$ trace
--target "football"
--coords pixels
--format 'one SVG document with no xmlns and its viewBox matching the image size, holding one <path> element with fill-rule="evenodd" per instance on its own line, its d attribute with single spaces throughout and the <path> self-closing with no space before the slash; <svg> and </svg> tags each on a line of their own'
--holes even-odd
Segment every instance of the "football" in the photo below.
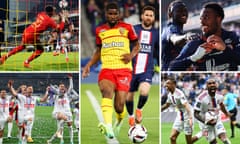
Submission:
<svg viewBox="0 0 240 144">
<path fill-rule="evenodd" d="M 147 138 L 147 129 L 142 125 L 138 125 L 140 124 L 136 125 L 131 127 L 130 128 L 128 132 L 128 136 L 130 140 L 134 143 L 140 143 L 144 142 Z"/>
<path fill-rule="evenodd" d="M 207 111 L 205 114 L 205 124 L 206 124 L 210 121 L 215 121 L 216 122 L 218 118 L 218 115 L 213 111 Z"/>
<path fill-rule="evenodd" d="M 60 0 L 59 3 L 59 7 L 62 8 L 66 8 L 68 6 L 68 2 L 65 0 Z"/>
</svg>

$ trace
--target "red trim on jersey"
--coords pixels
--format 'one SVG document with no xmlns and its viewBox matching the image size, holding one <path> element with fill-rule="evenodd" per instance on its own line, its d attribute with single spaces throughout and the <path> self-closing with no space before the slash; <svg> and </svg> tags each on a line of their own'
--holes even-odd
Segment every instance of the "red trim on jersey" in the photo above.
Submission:
<svg viewBox="0 0 240 144">
<path fill-rule="evenodd" d="M 207 91 L 205 91 L 201 93 L 198 97 L 199 100 L 201 100 L 208 95 Z"/>
<path fill-rule="evenodd" d="M 113 35 L 115 36 L 110 36 L 103 39 L 102 40 L 109 38 L 117 37 L 121 37 L 128 38 L 126 36 L 120 35 Z"/>
</svg>

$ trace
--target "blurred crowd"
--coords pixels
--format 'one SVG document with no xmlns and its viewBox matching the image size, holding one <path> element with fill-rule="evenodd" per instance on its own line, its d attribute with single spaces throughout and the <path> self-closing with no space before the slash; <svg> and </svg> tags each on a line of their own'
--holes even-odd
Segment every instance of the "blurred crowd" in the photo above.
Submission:
<svg viewBox="0 0 240 144">
<path fill-rule="evenodd" d="M 177 73 L 171 74 L 163 73 L 161 77 L 161 104 L 165 103 L 167 99 L 167 93 L 168 93 L 165 87 L 164 86 L 164 81 L 165 83 L 167 77 L 170 75 L 175 77 L 177 83 L 177 87 L 181 89 L 184 92 L 188 99 L 190 104 L 194 106 L 195 100 L 196 98 L 201 91 L 206 89 L 206 82 L 211 76 L 211 78 L 215 78 L 218 83 L 218 92 L 220 93 L 223 88 L 227 86 L 231 87 L 230 88 L 230 91 L 240 96 L 240 73 L 192 73 Z M 237 105 L 240 105 L 239 101 Z"/>
<path fill-rule="evenodd" d="M 156 18 L 155 27 L 158 28 L 159 28 L 159 1 L 157 0 L 114 0 L 119 4 L 120 10 L 120 17 L 123 21 L 134 25 L 140 23 L 140 17 L 141 11 L 140 11 L 144 5 L 150 5 L 156 8 Z M 83 0 L 82 3 L 82 4 L 84 7 L 88 20 L 91 25 L 91 31 L 94 36 L 96 27 L 104 23 L 105 23 L 105 19 L 104 10 L 105 7 L 108 2 L 115 1 L 113 0 Z"/>
</svg>

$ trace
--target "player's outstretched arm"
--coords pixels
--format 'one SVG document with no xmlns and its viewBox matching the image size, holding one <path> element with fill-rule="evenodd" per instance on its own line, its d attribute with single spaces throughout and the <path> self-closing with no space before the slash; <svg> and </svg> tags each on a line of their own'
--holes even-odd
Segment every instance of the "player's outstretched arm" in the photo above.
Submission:
<svg viewBox="0 0 240 144">
<path fill-rule="evenodd" d="M 72 74 L 68 74 L 69 82 L 69 87 L 67 93 L 70 93 L 73 89 L 73 81 Z"/>
<path fill-rule="evenodd" d="M 224 103 L 220 103 L 220 108 L 223 113 L 228 117 L 231 117 L 233 115 L 227 111 L 225 106 Z"/>
<path fill-rule="evenodd" d="M 45 95 L 40 99 L 40 102 L 46 102 L 49 95 L 48 92 L 50 90 L 50 86 L 49 85 L 46 89 Z"/>
<path fill-rule="evenodd" d="M 91 59 L 86 65 L 83 69 L 82 72 L 82 78 L 85 78 L 89 76 L 90 71 L 90 67 L 95 64 L 100 60 L 101 50 L 102 49 L 98 46 L 94 54 Z"/>
<path fill-rule="evenodd" d="M 17 93 L 13 87 L 14 80 L 13 82 L 13 80 L 9 80 L 8 83 L 8 87 L 12 95 L 15 97 L 17 96 Z"/>
</svg>

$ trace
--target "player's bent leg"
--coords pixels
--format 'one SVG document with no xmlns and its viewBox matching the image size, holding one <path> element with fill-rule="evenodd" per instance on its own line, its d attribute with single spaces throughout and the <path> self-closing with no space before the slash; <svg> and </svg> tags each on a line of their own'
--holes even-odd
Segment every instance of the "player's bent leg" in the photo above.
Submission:
<svg viewBox="0 0 240 144">
<path fill-rule="evenodd" d="M 123 124 L 123 120 L 126 114 L 126 109 L 124 106 L 124 109 L 122 113 L 116 113 L 116 120 L 113 127 L 114 132 L 115 136 L 118 136 L 119 133 L 122 125 Z"/>
<path fill-rule="evenodd" d="M 231 142 L 228 138 L 226 134 L 227 133 L 223 133 L 219 134 L 218 138 L 219 136 L 219 138 L 223 143 L 224 144 L 231 144 Z"/>
<path fill-rule="evenodd" d="M 192 144 L 192 135 L 185 135 L 185 137 L 187 144 Z"/>
<path fill-rule="evenodd" d="M 134 106 L 134 102 L 133 98 L 134 94 L 133 92 L 128 92 L 126 102 L 126 106 L 128 113 L 129 117 L 128 115 L 128 122 L 130 127 L 134 126 L 135 124 L 135 118 L 133 112 Z"/>
<path fill-rule="evenodd" d="M 180 133 L 175 129 L 172 129 L 171 135 L 170 136 L 170 140 L 171 144 L 176 144 L 176 142 L 177 138 Z"/>
<path fill-rule="evenodd" d="M 4 129 L 1 130 L 0 128 L 0 144 L 3 144 L 3 135 Z"/>
</svg>

